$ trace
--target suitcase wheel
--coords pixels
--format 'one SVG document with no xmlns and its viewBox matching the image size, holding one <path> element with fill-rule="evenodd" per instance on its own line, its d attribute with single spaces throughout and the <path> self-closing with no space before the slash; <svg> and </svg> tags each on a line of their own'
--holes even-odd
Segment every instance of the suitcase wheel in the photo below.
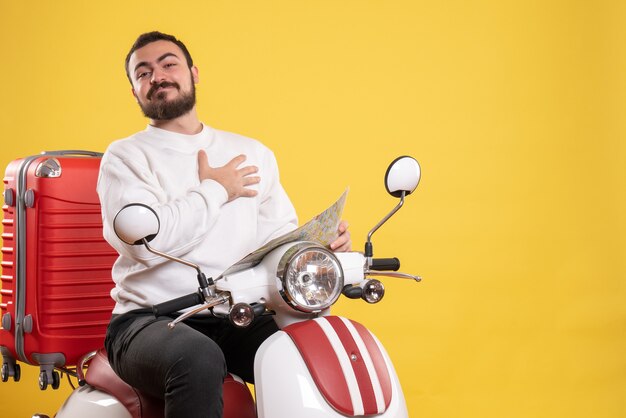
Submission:
<svg viewBox="0 0 626 418">
<path fill-rule="evenodd" d="M 39 375 L 39 388 L 42 390 L 46 390 L 49 383 L 54 390 L 58 389 L 60 385 L 60 376 L 58 372 L 54 370 L 51 374 L 52 379 L 51 383 L 48 378 L 49 374 L 45 371 L 41 371 Z"/>
<path fill-rule="evenodd" d="M 2 366 L 1 370 L 0 375 L 2 382 L 7 382 L 10 376 L 12 375 L 15 382 L 19 382 L 19 381 L 21 377 L 21 368 L 19 364 L 16 364 L 15 363 L 12 374 L 8 363 L 3 363 Z"/>
<path fill-rule="evenodd" d="M 52 375 L 53 376 L 53 380 L 51 385 L 54 390 L 58 389 L 60 385 L 60 376 L 58 372 L 56 371 L 54 371 Z"/>
<path fill-rule="evenodd" d="M 13 378 L 15 382 L 19 382 L 19 381 L 21 377 L 21 368 L 19 364 L 16 364 L 15 367 Z"/>
<path fill-rule="evenodd" d="M 39 375 L 39 379 L 38 381 L 40 390 L 46 390 L 48 385 L 48 377 L 45 371 L 41 371 Z"/>
</svg>

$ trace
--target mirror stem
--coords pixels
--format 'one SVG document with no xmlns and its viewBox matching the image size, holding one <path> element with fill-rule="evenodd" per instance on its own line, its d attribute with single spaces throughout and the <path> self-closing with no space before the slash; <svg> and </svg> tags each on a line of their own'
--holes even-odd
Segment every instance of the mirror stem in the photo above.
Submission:
<svg viewBox="0 0 626 418">
<path fill-rule="evenodd" d="M 198 265 L 162 252 L 150 247 L 146 238 L 143 238 L 142 241 L 147 250 L 152 253 L 160 256 L 170 260 L 176 262 L 186 265 L 193 268 L 197 271 L 197 278 L 200 286 L 199 289 L 205 300 L 209 300 L 209 298 L 214 297 L 216 294 L 214 281 L 209 277 L 208 280 Z"/>
<path fill-rule="evenodd" d="M 144 238 L 142 241 L 148 251 L 152 253 L 173 261 L 186 265 L 195 269 L 199 273 L 197 274 L 202 274 L 199 266 L 195 264 L 179 258 L 170 255 L 159 251 L 149 246 L 148 241 Z"/>
<path fill-rule="evenodd" d="M 405 198 L 406 191 L 401 191 L 400 201 L 393 210 L 386 215 L 368 234 L 367 239 L 365 246 L 365 256 L 367 259 L 368 269 L 371 265 L 373 254 L 373 246 L 371 242 L 371 238 L 374 233 L 392 216 L 403 206 Z"/>
</svg>

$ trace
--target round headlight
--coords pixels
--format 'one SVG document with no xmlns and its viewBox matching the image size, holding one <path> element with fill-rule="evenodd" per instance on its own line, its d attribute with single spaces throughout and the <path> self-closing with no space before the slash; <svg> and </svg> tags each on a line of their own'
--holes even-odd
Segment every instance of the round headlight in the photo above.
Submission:
<svg viewBox="0 0 626 418">
<path fill-rule="evenodd" d="M 282 283 L 281 295 L 293 308 L 305 312 L 319 312 L 331 306 L 340 296 L 344 280 L 343 270 L 338 260 L 332 252 L 314 243 L 301 243 L 292 247 L 284 254 L 279 263 L 278 275 Z"/>
</svg>

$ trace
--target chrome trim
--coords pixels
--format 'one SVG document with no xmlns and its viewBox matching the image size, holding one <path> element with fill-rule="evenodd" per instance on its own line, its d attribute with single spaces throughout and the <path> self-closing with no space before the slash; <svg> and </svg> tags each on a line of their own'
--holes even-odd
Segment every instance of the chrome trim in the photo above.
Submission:
<svg viewBox="0 0 626 418">
<path fill-rule="evenodd" d="M 56 178 L 60 177 L 62 173 L 62 169 L 59 160 L 55 158 L 48 158 L 38 164 L 35 170 L 35 176 L 43 178 Z"/>
<path fill-rule="evenodd" d="M 87 362 L 91 360 L 96 356 L 97 352 L 98 351 L 93 351 L 88 353 L 82 357 L 80 359 L 76 369 L 76 376 L 80 385 L 82 386 L 83 385 L 85 381 L 84 368 Z"/>
</svg>

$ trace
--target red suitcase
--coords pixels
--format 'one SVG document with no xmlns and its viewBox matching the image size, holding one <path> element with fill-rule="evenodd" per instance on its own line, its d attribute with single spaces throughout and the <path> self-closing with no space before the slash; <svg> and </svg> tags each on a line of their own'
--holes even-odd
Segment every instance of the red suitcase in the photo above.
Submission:
<svg viewBox="0 0 626 418">
<path fill-rule="evenodd" d="M 1 375 L 4 382 L 10 376 L 19 381 L 20 369 L 16 360 L 28 364 L 40 366 L 40 387 L 44 389 L 50 384 L 57 389 L 60 375 L 54 369 L 74 366 L 83 355 L 102 346 L 113 303 L 109 293 L 113 285 L 110 273 L 117 254 L 103 239 L 99 199 L 96 192 L 96 186 L 101 154 L 83 151 L 57 151 L 15 160 L 7 167 L 4 180 L 2 267 L 0 350 L 3 357 Z"/>
</svg>

